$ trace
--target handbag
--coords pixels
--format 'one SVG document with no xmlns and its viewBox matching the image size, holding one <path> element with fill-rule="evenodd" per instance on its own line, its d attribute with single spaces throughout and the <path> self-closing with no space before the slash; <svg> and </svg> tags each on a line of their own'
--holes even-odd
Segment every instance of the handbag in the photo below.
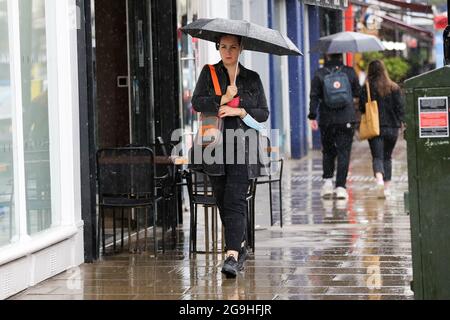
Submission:
<svg viewBox="0 0 450 320">
<path fill-rule="evenodd" d="M 371 99 L 370 89 L 368 81 L 366 82 L 367 96 L 367 101 L 365 105 L 365 113 L 361 117 L 361 121 L 359 131 L 359 136 L 360 140 L 371 139 L 377 136 L 379 136 L 380 132 L 379 119 L 378 106 L 377 101 Z"/>
<path fill-rule="evenodd" d="M 195 140 L 196 144 L 203 147 L 214 146 L 221 143 L 222 139 L 223 119 L 219 117 L 217 113 L 207 112 L 201 112 L 199 120 L 199 128 Z M 213 65 L 208 65 L 210 70 L 211 76 L 213 83 L 216 96 L 222 96 L 222 94 L 217 75 L 215 69 Z"/>
</svg>

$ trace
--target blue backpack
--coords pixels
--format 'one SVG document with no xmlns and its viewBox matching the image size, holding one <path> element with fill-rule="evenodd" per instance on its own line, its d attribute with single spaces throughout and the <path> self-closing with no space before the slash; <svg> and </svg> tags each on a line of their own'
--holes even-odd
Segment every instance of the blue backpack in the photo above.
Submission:
<svg viewBox="0 0 450 320">
<path fill-rule="evenodd" d="M 326 106 L 332 109 L 339 109 L 344 107 L 353 103 L 353 98 L 351 85 L 347 75 L 340 67 L 336 69 L 332 70 L 326 69 L 330 72 L 324 77 L 323 86 L 323 96 Z"/>
</svg>

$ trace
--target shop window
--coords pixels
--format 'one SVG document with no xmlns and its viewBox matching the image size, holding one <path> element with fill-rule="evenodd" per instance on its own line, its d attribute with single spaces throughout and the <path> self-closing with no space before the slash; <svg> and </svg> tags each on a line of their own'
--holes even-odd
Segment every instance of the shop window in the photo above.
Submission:
<svg viewBox="0 0 450 320">
<path fill-rule="evenodd" d="M 199 67 L 199 54 L 198 39 L 193 38 L 182 32 L 178 28 L 178 54 L 180 59 L 179 63 L 180 67 L 180 75 L 181 103 L 180 108 L 181 122 L 181 126 L 184 130 L 184 134 L 182 138 L 183 146 L 183 154 L 187 154 L 187 150 L 191 149 L 193 135 L 191 134 L 197 130 L 197 115 L 192 106 L 191 101 L 198 75 L 197 71 Z M 177 23 L 180 28 L 196 20 L 198 16 L 200 1 L 177 0 Z"/>
<path fill-rule="evenodd" d="M 8 244 L 14 235 L 15 231 L 15 213 L 13 203 L 14 175 L 13 164 L 12 129 L 12 99 L 10 71 L 10 61 L 7 6 L 7 0 L 0 0 L 0 40 L 0 70 L 0 246 Z"/>
<path fill-rule="evenodd" d="M 342 10 L 337 10 L 320 7 L 320 19 L 321 23 L 320 30 L 320 35 L 321 37 L 337 33 L 343 31 L 342 16 Z"/>
<path fill-rule="evenodd" d="M 233 19 L 238 20 L 242 20 L 243 18 L 243 0 L 231 0 L 229 4 L 230 8 L 230 18 Z"/>
<path fill-rule="evenodd" d="M 45 0 L 29 0 L 20 2 L 20 37 L 22 72 L 21 76 L 22 90 L 23 126 L 24 148 L 27 224 L 28 234 L 33 234 L 49 228 L 52 224 L 51 203 L 51 190 L 49 144 L 48 84 L 47 67 L 47 46 Z"/>
</svg>

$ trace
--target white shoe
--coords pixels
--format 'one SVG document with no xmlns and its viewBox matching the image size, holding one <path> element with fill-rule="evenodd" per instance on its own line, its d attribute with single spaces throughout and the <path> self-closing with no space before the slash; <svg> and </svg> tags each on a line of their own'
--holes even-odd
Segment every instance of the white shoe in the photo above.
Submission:
<svg viewBox="0 0 450 320">
<path fill-rule="evenodd" d="M 324 198 L 331 198 L 333 195 L 333 184 L 332 179 L 325 179 L 324 185 L 322 186 L 320 195 Z"/>
<path fill-rule="evenodd" d="M 335 194 L 336 199 L 348 199 L 348 194 L 346 189 L 342 187 L 337 187 L 334 192 Z"/>
<path fill-rule="evenodd" d="M 384 190 L 384 194 L 385 198 L 391 197 L 391 190 L 385 187 Z"/>
<path fill-rule="evenodd" d="M 348 202 L 347 199 L 336 199 L 335 202 L 335 208 L 338 210 L 343 210 L 347 209 Z"/>
<path fill-rule="evenodd" d="M 386 198 L 384 186 L 384 184 L 377 184 L 375 189 L 376 191 L 376 195 L 378 199 L 382 199 Z"/>
<path fill-rule="evenodd" d="M 331 213 L 333 209 L 333 199 L 324 197 L 324 198 L 321 199 L 321 201 L 323 208 L 327 213 Z"/>
</svg>

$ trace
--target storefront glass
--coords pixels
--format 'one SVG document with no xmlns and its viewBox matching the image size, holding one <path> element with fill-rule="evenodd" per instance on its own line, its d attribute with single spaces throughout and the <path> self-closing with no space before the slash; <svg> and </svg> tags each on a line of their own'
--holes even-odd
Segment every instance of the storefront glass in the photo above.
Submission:
<svg viewBox="0 0 450 320">
<path fill-rule="evenodd" d="M 178 35 L 178 47 L 180 62 L 180 78 L 181 98 L 180 113 L 182 116 L 182 127 L 184 128 L 186 135 L 184 138 L 186 148 L 190 148 L 190 144 L 192 133 L 196 131 L 196 125 L 197 116 L 191 105 L 192 94 L 195 88 L 196 80 L 198 76 L 197 71 L 198 60 L 199 54 L 198 41 L 182 32 L 180 28 L 196 20 L 197 20 L 198 14 L 199 0 L 177 0 L 177 13 Z"/>
<path fill-rule="evenodd" d="M 27 218 L 27 229 L 29 234 L 33 234 L 49 228 L 52 224 L 51 205 L 51 183 L 50 176 L 49 143 L 48 98 L 47 51 L 45 0 L 29 0 L 20 2 L 20 35 L 22 71 L 22 87 L 23 125 L 26 190 Z"/>
<path fill-rule="evenodd" d="M 8 244 L 13 236 L 15 231 L 14 220 L 13 192 L 14 184 L 12 134 L 12 98 L 10 72 L 10 60 L 8 26 L 7 0 L 0 0 L 0 40 L 0 70 L 0 246 Z"/>
<path fill-rule="evenodd" d="M 337 10 L 320 7 L 320 36 L 323 37 L 332 34 L 340 32 L 343 30 L 343 24 L 342 22 L 343 18 L 342 16 L 343 14 L 341 10 Z"/>
</svg>

